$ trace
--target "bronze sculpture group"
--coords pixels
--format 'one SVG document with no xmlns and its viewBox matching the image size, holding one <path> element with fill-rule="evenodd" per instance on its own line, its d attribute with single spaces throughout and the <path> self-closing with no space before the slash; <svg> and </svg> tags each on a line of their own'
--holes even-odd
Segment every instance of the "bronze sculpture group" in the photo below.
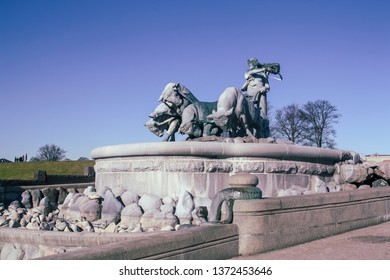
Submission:
<svg viewBox="0 0 390 280">
<path fill-rule="evenodd" d="M 150 119 L 145 125 L 151 132 L 160 137 L 164 136 L 163 141 L 175 141 L 175 132 L 188 135 L 188 139 L 201 139 L 209 137 L 217 137 L 232 138 L 237 137 L 262 138 L 266 138 L 270 136 L 269 125 L 267 114 L 267 100 L 266 96 L 270 88 L 268 78 L 270 74 L 280 75 L 280 65 L 276 63 L 270 64 L 261 64 L 255 57 L 248 59 L 249 70 L 245 74 L 246 81 L 241 90 L 233 87 L 229 87 L 224 90 L 219 97 L 218 101 L 212 102 L 207 102 L 199 101 L 192 93 L 189 89 L 179 83 L 170 83 L 166 85 L 159 99 L 160 103 L 153 112 L 149 115 Z"/>
</svg>

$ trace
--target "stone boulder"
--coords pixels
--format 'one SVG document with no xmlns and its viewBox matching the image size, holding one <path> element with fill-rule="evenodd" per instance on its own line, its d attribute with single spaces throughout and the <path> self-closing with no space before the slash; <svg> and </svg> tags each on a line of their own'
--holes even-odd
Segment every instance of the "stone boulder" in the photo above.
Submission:
<svg viewBox="0 0 390 280">
<path fill-rule="evenodd" d="M 87 196 L 91 193 L 95 193 L 96 191 L 95 187 L 93 186 L 89 186 L 83 191 L 85 192 L 83 192 L 85 196 Z"/>
<path fill-rule="evenodd" d="M 352 191 L 357 190 L 357 186 L 353 184 L 349 183 L 345 183 L 341 185 L 341 191 Z"/>
<path fill-rule="evenodd" d="M 143 212 L 140 206 L 136 203 L 134 203 L 127 205 L 121 212 L 121 220 L 120 225 L 124 228 L 135 228 L 136 225 L 140 223 L 141 216 L 143 215 Z"/>
<path fill-rule="evenodd" d="M 161 205 L 162 205 L 162 201 L 160 197 L 154 194 L 144 194 L 146 195 L 142 195 L 138 202 L 139 205 L 139 207 L 140 205 L 144 212 L 146 212 L 150 210 L 156 210 L 160 209 Z"/>
<path fill-rule="evenodd" d="M 47 216 L 52 210 L 52 205 L 48 197 L 43 197 L 45 198 L 42 198 L 37 208 L 42 212 L 44 216 Z"/>
<path fill-rule="evenodd" d="M 69 192 L 64 188 L 63 187 L 59 187 L 58 190 L 59 194 L 58 195 L 58 204 L 63 204 Z"/>
<path fill-rule="evenodd" d="M 180 224 L 186 224 L 191 223 L 192 219 L 192 213 L 191 213 L 195 208 L 193 197 L 189 192 L 183 189 L 180 193 L 179 196 L 176 207 L 175 214 L 179 219 L 180 220 Z"/>
<path fill-rule="evenodd" d="M 43 196 L 42 192 L 38 189 L 36 189 L 29 191 L 31 192 L 33 207 L 38 207 L 39 204 L 41 199 L 43 198 Z"/>
<path fill-rule="evenodd" d="M 86 199 L 79 207 L 80 215 L 81 218 L 85 218 L 87 222 L 93 222 L 98 220 L 101 219 L 102 207 L 102 206 L 97 199 L 89 199 L 89 197 L 87 201 Z"/>
<path fill-rule="evenodd" d="M 124 208 L 122 204 L 119 200 L 117 200 L 115 195 L 114 194 L 110 189 L 106 187 L 102 195 L 103 199 L 102 203 L 102 207 L 101 218 L 105 223 L 109 224 L 113 222 L 118 223 L 120 219 L 122 209 Z"/>
<path fill-rule="evenodd" d="M 148 230 L 153 229 L 155 230 L 167 227 L 168 226 L 175 228 L 175 226 L 179 224 L 179 218 L 174 215 L 170 213 L 164 213 L 159 211 L 155 209 L 151 209 L 153 210 L 149 210 L 143 214 L 140 220 L 140 223 L 143 230 Z"/>
<path fill-rule="evenodd" d="M 120 197 L 124 205 L 126 206 L 136 203 L 140 202 L 139 201 L 139 197 L 138 195 L 133 193 L 129 191 L 125 191 Z"/>
<path fill-rule="evenodd" d="M 23 204 L 25 208 L 31 208 L 33 207 L 32 198 L 31 192 L 28 190 L 24 191 L 21 195 L 21 203 Z"/>
<path fill-rule="evenodd" d="M 389 184 L 386 180 L 382 179 L 379 179 L 372 182 L 372 187 L 384 187 L 389 186 Z"/>
<path fill-rule="evenodd" d="M 82 218 L 80 212 L 80 206 L 89 201 L 88 197 L 81 193 L 69 193 L 64 202 L 64 203 L 61 208 L 59 216 L 60 217 L 64 218 L 71 221 L 80 221 Z"/>
<path fill-rule="evenodd" d="M 162 203 L 164 204 L 168 204 L 171 205 L 176 206 L 176 201 L 170 196 L 166 196 L 162 199 Z"/>
<path fill-rule="evenodd" d="M 173 214 L 175 211 L 175 207 L 171 204 L 163 204 L 162 206 L 161 204 L 160 211 L 164 213 L 169 213 Z"/>
<path fill-rule="evenodd" d="M 380 162 L 376 168 L 375 170 L 375 174 L 376 174 L 382 178 L 386 180 L 390 180 L 390 160 L 385 160 L 381 162 Z"/>
<path fill-rule="evenodd" d="M 343 181 L 339 183 L 360 183 L 366 180 L 369 176 L 369 169 L 366 165 L 362 164 L 355 164 L 357 165 L 351 164 L 341 164 L 339 167 L 339 172 L 340 176 Z"/>
<path fill-rule="evenodd" d="M 59 191 L 57 189 L 49 187 L 47 187 L 42 189 L 42 194 L 43 192 L 44 197 L 47 197 L 48 202 L 50 205 L 52 209 L 56 209 L 58 204 Z"/>
</svg>

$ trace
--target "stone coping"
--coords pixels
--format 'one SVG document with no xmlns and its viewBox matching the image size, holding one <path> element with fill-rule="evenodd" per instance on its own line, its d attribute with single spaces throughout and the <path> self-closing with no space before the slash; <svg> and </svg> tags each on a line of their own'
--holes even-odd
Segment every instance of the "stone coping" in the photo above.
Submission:
<svg viewBox="0 0 390 280">
<path fill-rule="evenodd" d="M 291 209 L 297 210 L 300 209 L 306 209 L 313 207 L 337 206 L 342 204 L 368 200 L 379 199 L 387 197 L 390 199 L 390 187 L 379 187 L 377 188 L 348 191 L 335 192 L 329 193 L 323 193 L 295 196 L 278 197 L 270 198 L 265 198 L 261 200 L 239 200 L 235 201 L 234 208 L 234 212 L 257 212 L 258 215 L 261 212 L 270 212 L 274 213 L 279 210 L 283 211 Z"/>
<path fill-rule="evenodd" d="M 0 242 L 4 242 L 20 244 L 30 244 L 52 246 L 58 247 L 65 246 L 73 247 L 75 248 L 64 253 L 37 258 L 44 260 L 72 260 L 76 259 L 80 260 L 115 259 L 169 259 L 227 259 L 238 255 L 238 229 L 236 225 L 205 224 L 201 226 L 172 232 L 126 233 L 74 233 L 52 232 L 33 230 L 5 229 L 0 229 Z"/>
<path fill-rule="evenodd" d="M 305 161 L 317 163 L 325 163 L 332 164 L 341 161 L 348 152 L 336 150 L 290 144 L 260 143 L 232 143 L 210 142 L 204 142 L 185 141 L 181 142 L 162 142 L 140 143 L 126 144 L 100 147 L 93 149 L 90 156 L 94 159 L 98 159 L 122 157 L 157 156 L 191 156 L 211 158 L 228 158 L 235 157 L 264 158 L 284 160 L 288 160 Z"/>
</svg>

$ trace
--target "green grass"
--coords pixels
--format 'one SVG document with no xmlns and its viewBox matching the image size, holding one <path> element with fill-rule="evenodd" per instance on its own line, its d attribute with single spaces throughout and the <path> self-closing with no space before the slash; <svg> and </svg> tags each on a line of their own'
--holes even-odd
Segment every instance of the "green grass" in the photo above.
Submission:
<svg viewBox="0 0 390 280">
<path fill-rule="evenodd" d="M 44 170 L 49 175 L 84 175 L 84 168 L 88 166 L 94 166 L 95 163 L 92 159 L 87 161 L 68 161 L 34 162 L 26 162 L 4 163 L 0 163 L 0 180 L 34 180 L 34 172 L 37 170 Z"/>
</svg>

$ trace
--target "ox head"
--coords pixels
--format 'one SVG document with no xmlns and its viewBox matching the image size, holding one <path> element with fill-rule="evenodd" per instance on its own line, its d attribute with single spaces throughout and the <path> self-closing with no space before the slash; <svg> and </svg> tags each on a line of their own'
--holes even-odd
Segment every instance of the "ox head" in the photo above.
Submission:
<svg viewBox="0 0 390 280">
<path fill-rule="evenodd" d="M 206 117 L 211 121 L 214 122 L 215 125 L 219 127 L 224 131 L 227 131 L 233 126 L 232 121 L 234 108 L 229 109 L 231 110 L 225 111 L 219 110 L 217 111 L 213 110 L 211 114 Z"/>
<path fill-rule="evenodd" d="M 157 122 L 152 119 L 149 120 L 149 121 L 145 123 L 145 125 L 150 131 L 156 135 L 156 136 L 161 137 L 164 135 L 164 131 L 166 127 L 165 126 L 161 126 L 156 123 Z"/>
<path fill-rule="evenodd" d="M 154 119 L 165 115 L 168 116 L 173 116 L 175 115 L 175 111 L 174 113 L 171 108 L 170 108 L 164 103 L 160 103 L 155 109 L 153 112 L 149 114 L 149 117 Z"/>
<path fill-rule="evenodd" d="M 174 109 L 179 107 L 182 106 L 183 102 L 183 97 L 180 93 L 181 85 L 178 83 L 170 83 L 168 84 L 167 84 L 162 93 L 158 101 L 162 102 L 168 106 L 169 107 Z"/>
</svg>

